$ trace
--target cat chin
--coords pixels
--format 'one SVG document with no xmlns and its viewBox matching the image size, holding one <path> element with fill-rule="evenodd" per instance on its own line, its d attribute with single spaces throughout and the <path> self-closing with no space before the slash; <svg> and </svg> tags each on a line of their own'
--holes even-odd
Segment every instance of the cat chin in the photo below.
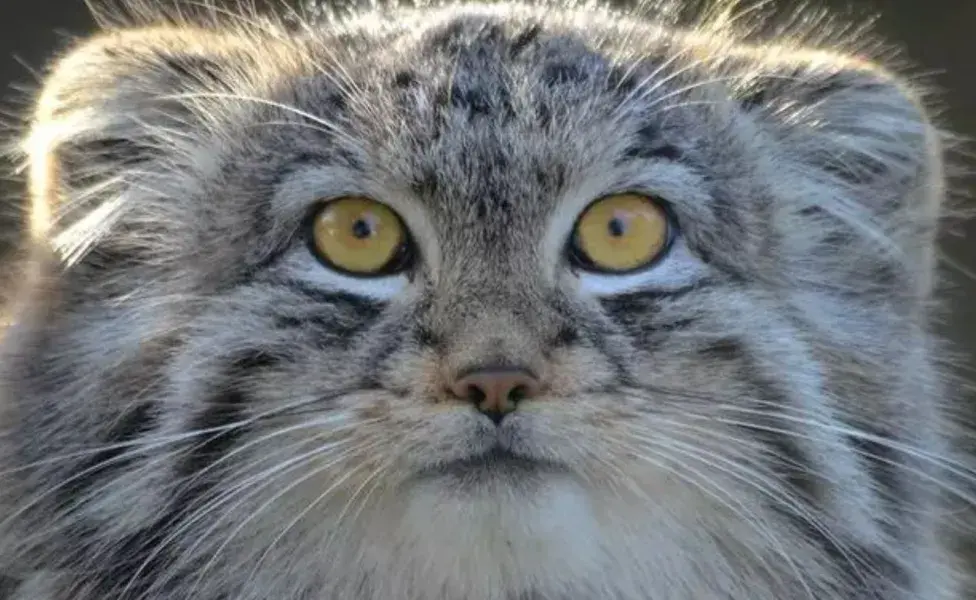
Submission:
<svg viewBox="0 0 976 600">
<path fill-rule="evenodd" d="M 394 504 L 381 507 L 368 524 L 362 539 L 369 541 L 363 551 L 376 564 L 389 564 L 392 569 L 400 568 L 424 570 L 434 579 L 443 578 L 442 587 L 468 590 L 496 586 L 499 582 L 526 579 L 560 581 L 566 577 L 566 569 L 571 568 L 575 573 L 598 577 L 605 567 L 602 544 L 594 543 L 602 538 L 599 519 L 587 493 L 577 482 L 557 474 L 540 475 L 536 473 L 525 479 L 497 474 L 484 477 L 479 484 L 458 488 L 458 479 L 452 476 L 429 478 L 415 485 Z"/>
<path fill-rule="evenodd" d="M 356 536 L 360 542 L 355 565 L 369 565 L 413 590 L 411 597 L 468 599 L 530 597 L 524 590 L 533 590 L 539 597 L 578 598 L 614 597 L 619 598 L 647 598 L 647 589 L 673 589 L 673 598 L 694 599 L 716 597 L 690 585 L 697 570 L 705 566 L 716 542 L 712 536 L 724 528 L 747 548 L 754 533 L 720 511 L 706 498 L 679 493 L 656 502 L 642 502 L 589 487 L 581 481 L 555 474 L 539 477 L 531 489 L 501 477 L 487 479 L 478 487 L 457 490 L 450 479 L 436 478 L 419 483 L 394 499 L 389 497 L 364 520 Z M 716 573 L 736 572 L 725 563 L 714 565 Z M 752 556 L 746 551 L 732 555 L 736 560 Z M 782 597 L 758 592 L 754 598 Z M 729 582 L 714 582 L 719 590 Z M 757 565 L 742 564 L 746 572 Z M 392 592 L 378 597 L 401 597 Z M 701 522 L 710 522 L 710 527 L 702 529 Z"/>
</svg>

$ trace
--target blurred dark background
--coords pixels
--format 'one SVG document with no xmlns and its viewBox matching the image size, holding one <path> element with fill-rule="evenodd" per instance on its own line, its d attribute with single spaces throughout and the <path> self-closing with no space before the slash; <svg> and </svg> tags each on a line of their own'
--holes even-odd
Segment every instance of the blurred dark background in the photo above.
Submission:
<svg viewBox="0 0 976 600">
<path fill-rule="evenodd" d="M 850 9 L 861 15 L 878 15 L 876 30 L 883 38 L 903 48 L 905 57 L 938 88 L 940 104 L 946 108 L 943 117 L 944 126 L 964 137 L 976 137 L 976 0 L 809 0 L 803 4 Z M 0 85 L 6 123 L 15 124 L 26 109 L 29 90 L 36 87 L 38 72 L 42 72 L 48 58 L 64 46 L 68 35 L 83 34 L 94 26 L 83 0 L 0 0 Z M 955 344 L 963 367 L 976 364 L 976 238 L 975 219 L 969 223 L 957 222 L 948 227 L 943 237 L 943 264 L 947 284 L 942 293 L 947 302 L 945 330 Z M 21 183 L 13 176 L 0 179 L 0 256 L 12 247 L 22 214 L 20 207 Z M 976 201 L 965 198 L 968 190 L 976 191 L 976 176 L 962 176 L 955 181 L 960 205 L 976 209 Z M 788 12 L 801 4 L 794 0 L 776 0 L 780 10 Z M 960 414 L 976 414 L 974 396 L 970 394 Z M 0 172 L 13 172 L 13 165 L 0 164 Z"/>
</svg>

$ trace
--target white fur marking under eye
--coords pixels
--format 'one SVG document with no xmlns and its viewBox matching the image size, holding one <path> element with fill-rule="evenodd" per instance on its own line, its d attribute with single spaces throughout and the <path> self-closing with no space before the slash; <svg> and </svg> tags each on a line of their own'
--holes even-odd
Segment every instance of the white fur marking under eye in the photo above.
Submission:
<svg viewBox="0 0 976 600">
<path fill-rule="evenodd" d="M 679 237 L 674 243 L 668 254 L 657 264 L 647 269 L 634 273 L 619 275 L 594 273 L 582 271 L 578 274 L 580 282 L 580 294 L 587 296 L 606 296 L 630 292 L 642 289 L 652 289 L 662 291 L 673 291 L 695 283 L 705 275 L 705 265 L 692 254 L 683 239 Z"/>
<path fill-rule="evenodd" d="M 302 256 L 301 252 L 308 251 L 300 251 L 286 261 L 285 268 L 289 277 L 307 282 L 313 286 L 379 300 L 388 300 L 401 293 L 408 283 L 406 275 L 394 275 L 378 277 L 357 277 L 342 274 L 317 261 L 312 256 Z"/>
</svg>

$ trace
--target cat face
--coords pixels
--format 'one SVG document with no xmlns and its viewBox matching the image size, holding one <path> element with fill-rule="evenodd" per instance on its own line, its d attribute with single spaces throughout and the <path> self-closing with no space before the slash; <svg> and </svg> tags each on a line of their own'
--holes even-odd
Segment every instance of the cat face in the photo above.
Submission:
<svg viewBox="0 0 976 600">
<path fill-rule="evenodd" d="M 23 451 L 40 459 L 76 447 L 118 447 L 69 467 L 70 493 L 44 517 L 93 532 L 69 551 L 41 544 L 41 552 L 75 565 L 110 564 L 100 590 L 240 597 L 537 597 L 784 598 L 803 588 L 824 598 L 862 584 L 918 586 L 917 569 L 934 561 L 924 543 L 903 557 L 892 549 L 927 536 L 931 523 L 917 510 L 901 533 L 885 527 L 901 502 L 927 506 L 935 499 L 894 468 L 911 460 L 873 439 L 899 439 L 912 448 L 938 442 L 923 307 L 930 285 L 931 231 L 939 194 L 935 135 L 907 90 L 872 67 L 835 56 L 761 48 L 601 15 L 507 7 L 361 18 L 338 29 L 165 29 L 124 31 L 88 44 L 68 56 L 48 83 L 31 139 L 36 217 L 49 207 L 64 217 L 35 223 L 38 239 L 49 239 L 66 268 L 8 338 L 45 358 L 45 371 L 11 359 L 10 385 L 37 391 L 56 418 L 45 422 L 27 406 L 14 411 L 26 431 L 47 432 Z"/>
</svg>

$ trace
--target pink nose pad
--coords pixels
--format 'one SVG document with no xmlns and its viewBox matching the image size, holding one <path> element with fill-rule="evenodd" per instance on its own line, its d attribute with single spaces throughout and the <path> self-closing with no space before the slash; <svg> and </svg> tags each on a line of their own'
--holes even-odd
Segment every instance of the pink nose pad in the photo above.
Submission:
<svg viewBox="0 0 976 600">
<path fill-rule="evenodd" d="M 501 369 L 496 368 L 472 371 L 454 381 L 450 386 L 451 392 L 459 398 L 472 402 L 478 410 L 499 424 L 505 416 L 515 410 L 519 401 L 536 396 L 540 391 L 540 382 L 526 369 L 511 368 Z"/>
</svg>

